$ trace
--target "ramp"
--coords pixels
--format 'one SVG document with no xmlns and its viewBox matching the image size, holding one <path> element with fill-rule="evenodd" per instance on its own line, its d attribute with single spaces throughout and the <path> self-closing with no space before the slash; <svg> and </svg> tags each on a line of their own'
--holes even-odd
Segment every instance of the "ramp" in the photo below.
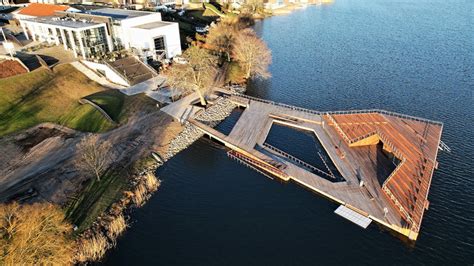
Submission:
<svg viewBox="0 0 474 266">
<path fill-rule="evenodd" d="M 344 218 L 356 224 L 365 229 L 369 226 L 368 225 L 372 222 L 372 220 L 348 208 L 342 205 L 341 204 L 334 212 Z"/>
</svg>

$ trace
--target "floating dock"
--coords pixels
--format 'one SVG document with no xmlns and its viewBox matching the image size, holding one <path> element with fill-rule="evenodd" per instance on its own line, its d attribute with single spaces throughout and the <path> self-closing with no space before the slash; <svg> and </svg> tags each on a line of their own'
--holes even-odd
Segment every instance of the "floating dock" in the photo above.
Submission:
<svg viewBox="0 0 474 266">
<path fill-rule="evenodd" d="M 292 180 L 344 206 L 340 214 L 347 218 L 356 216 L 344 210 L 348 209 L 362 216 L 356 219 L 361 226 L 367 225 L 372 220 L 397 232 L 413 240 L 417 240 L 424 212 L 429 207 L 428 194 L 433 172 L 437 165 L 437 153 L 441 143 L 443 123 L 381 110 L 367 110 L 332 112 L 321 112 L 273 102 L 238 94 L 227 95 L 232 102 L 245 109 L 230 133 L 226 135 L 194 119 L 187 120 L 206 134 L 220 142 L 230 149 L 229 156 L 246 164 L 266 175 L 288 181 Z M 317 168 L 265 142 L 273 124 L 281 125 L 310 132 L 317 138 L 344 180 L 337 180 L 329 168 L 325 170 Z"/>
</svg>

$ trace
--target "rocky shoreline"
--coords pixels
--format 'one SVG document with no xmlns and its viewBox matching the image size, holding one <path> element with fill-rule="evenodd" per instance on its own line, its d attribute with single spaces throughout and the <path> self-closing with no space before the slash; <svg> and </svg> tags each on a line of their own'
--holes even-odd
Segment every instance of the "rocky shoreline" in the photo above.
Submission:
<svg viewBox="0 0 474 266">
<path fill-rule="evenodd" d="M 212 127 L 216 126 L 231 114 L 232 110 L 234 110 L 237 106 L 224 97 L 219 97 L 214 103 L 213 105 L 199 113 L 195 117 L 195 119 L 208 125 Z M 168 151 L 165 156 L 165 161 L 171 158 L 176 154 L 189 146 L 197 140 L 204 135 L 204 134 L 193 125 L 188 122 L 184 122 L 184 129 L 179 135 L 174 138 L 170 144 Z"/>
</svg>

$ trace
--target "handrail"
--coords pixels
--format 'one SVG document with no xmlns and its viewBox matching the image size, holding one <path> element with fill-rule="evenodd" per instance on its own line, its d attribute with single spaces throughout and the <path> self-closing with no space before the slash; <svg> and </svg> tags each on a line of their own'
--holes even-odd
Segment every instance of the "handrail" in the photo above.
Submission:
<svg viewBox="0 0 474 266">
<path fill-rule="evenodd" d="M 323 114 L 321 112 L 305 108 L 295 106 L 286 104 L 263 99 L 238 93 L 232 92 L 231 95 L 232 96 L 240 97 L 245 98 L 256 101 L 269 104 L 276 106 L 287 108 L 293 110 L 295 110 L 310 113 L 319 115 Z"/>
<path fill-rule="evenodd" d="M 227 154 L 229 158 L 236 160 L 242 164 L 243 164 L 248 167 L 267 177 L 273 180 L 273 177 L 272 177 L 268 174 L 254 166 L 249 162 L 248 162 L 242 158 L 240 158 L 235 155 L 229 151 Z"/>
<path fill-rule="evenodd" d="M 383 110 L 384 109 L 359 109 L 361 110 L 356 110 L 336 111 L 328 111 L 324 113 L 331 114 L 348 114 L 369 113 L 374 113 L 390 115 L 395 116 L 401 118 L 424 122 L 437 125 L 443 125 L 443 123 L 441 122 L 419 117 L 408 115 L 403 114 L 395 112 Z"/>
<path fill-rule="evenodd" d="M 410 215 L 401 204 L 398 200 L 393 194 L 388 187 L 383 187 L 383 189 L 390 198 L 403 214 L 406 217 L 407 221 L 411 223 L 413 229 L 414 228 L 418 228 L 417 225 L 413 219 Z"/>
<path fill-rule="evenodd" d="M 321 152 L 318 151 L 318 155 L 321 160 L 325 166 L 328 171 L 330 175 L 333 179 L 337 179 L 336 178 L 334 174 L 329 167 L 329 166 L 326 162 L 321 153 Z"/>
<path fill-rule="evenodd" d="M 310 169 L 318 172 L 332 178 L 332 176 L 325 172 L 293 156 L 265 142 L 262 145 L 265 147 L 270 149 L 293 161 L 302 165 Z"/>
<path fill-rule="evenodd" d="M 228 152 L 229 157 L 230 156 L 233 156 L 246 162 L 250 164 L 254 164 L 254 165 L 262 168 L 270 172 L 271 173 L 277 173 L 282 176 L 285 177 L 289 176 L 288 175 L 279 169 L 273 166 L 269 165 L 263 163 L 253 159 L 241 153 L 232 150 Z"/>
<path fill-rule="evenodd" d="M 336 121 L 331 115 L 327 114 L 326 116 L 333 124 L 335 128 L 343 138 L 348 144 L 351 144 L 351 141 L 346 134 L 340 127 L 337 123 Z"/>
<path fill-rule="evenodd" d="M 419 117 L 407 115 L 395 112 L 383 110 L 384 109 L 361 109 L 357 110 L 335 111 L 329 111 L 323 112 L 295 106 L 263 99 L 243 94 L 236 93 L 235 91 L 230 94 L 233 96 L 245 98 L 252 100 L 257 101 L 295 110 L 321 115 L 326 114 L 346 114 L 369 113 L 374 113 L 385 114 L 407 119 L 438 125 L 443 125 L 443 123 L 441 122 Z"/>
<path fill-rule="evenodd" d="M 358 137 L 354 138 L 350 140 L 352 142 L 350 142 L 351 144 L 361 140 L 369 137 L 373 135 L 377 134 L 377 130 L 373 130 L 375 131 L 372 131 Z"/>
<path fill-rule="evenodd" d="M 382 185 L 382 187 L 387 186 L 388 183 L 392 178 L 398 171 L 406 161 L 406 160 L 404 157 L 402 160 L 397 166 L 391 173 L 387 178 Z"/>
</svg>

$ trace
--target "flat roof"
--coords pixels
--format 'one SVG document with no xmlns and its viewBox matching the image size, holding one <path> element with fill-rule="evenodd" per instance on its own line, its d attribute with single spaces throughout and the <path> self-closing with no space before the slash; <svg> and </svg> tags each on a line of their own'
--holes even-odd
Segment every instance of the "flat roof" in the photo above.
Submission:
<svg viewBox="0 0 474 266">
<path fill-rule="evenodd" d="M 155 22 L 147 23 L 135 26 L 132 28 L 137 28 L 147 30 L 149 30 L 165 26 L 167 26 L 172 24 L 172 22 L 156 21 Z"/>
<path fill-rule="evenodd" d="M 132 18 L 153 14 L 153 12 L 139 11 L 122 9 L 106 8 L 98 8 L 100 9 L 88 10 L 83 12 L 83 13 L 95 15 L 105 16 L 110 17 L 117 20 L 120 20 Z"/>
<path fill-rule="evenodd" d="M 103 24 L 90 21 L 85 20 L 81 20 L 75 19 L 75 20 L 68 18 L 70 19 L 60 19 L 57 17 L 44 17 L 40 18 L 24 19 L 25 21 L 29 21 L 38 23 L 51 25 L 64 27 L 78 29 Z"/>
</svg>

